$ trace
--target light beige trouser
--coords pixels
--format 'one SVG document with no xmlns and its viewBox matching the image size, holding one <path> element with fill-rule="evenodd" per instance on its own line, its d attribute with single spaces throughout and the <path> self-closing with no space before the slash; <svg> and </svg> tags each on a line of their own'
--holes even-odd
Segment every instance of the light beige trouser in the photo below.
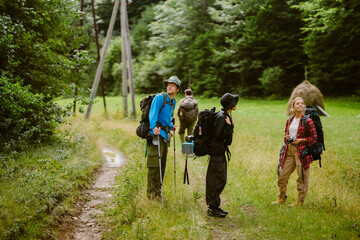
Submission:
<svg viewBox="0 0 360 240">
<path fill-rule="evenodd" d="M 288 182 L 291 175 L 296 168 L 298 176 L 297 181 L 298 198 L 302 201 L 304 201 L 306 196 L 308 192 L 309 178 L 310 168 L 302 170 L 301 163 L 299 157 L 297 153 L 297 147 L 293 144 L 289 144 L 284 162 L 284 166 L 280 169 L 278 179 L 278 185 L 280 196 L 286 196 Z"/>
</svg>

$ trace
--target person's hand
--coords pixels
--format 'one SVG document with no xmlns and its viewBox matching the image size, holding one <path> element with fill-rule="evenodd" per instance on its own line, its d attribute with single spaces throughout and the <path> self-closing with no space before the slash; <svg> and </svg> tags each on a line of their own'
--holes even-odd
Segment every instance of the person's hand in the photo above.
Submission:
<svg viewBox="0 0 360 240">
<path fill-rule="evenodd" d="M 173 128 L 170 130 L 173 130 L 175 133 L 177 126 L 178 125 L 173 125 Z"/>
<path fill-rule="evenodd" d="M 306 142 L 308 140 L 304 139 L 295 139 L 292 143 L 292 144 L 297 145 L 303 142 Z"/>
<path fill-rule="evenodd" d="M 154 135 L 160 135 L 160 128 L 159 127 L 155 127 L 153 130 Z"/>
<path fill-rule="evenodd" d="M 286 141 L 289 139 L 290 135 L 284 135 Z"/>
<path fill-rule="evenodd" d="M 231 122 L 229 117 L 227 115 L 225 119 L 225 120 L 227 124 L 231 125 Z"/>
</svg>

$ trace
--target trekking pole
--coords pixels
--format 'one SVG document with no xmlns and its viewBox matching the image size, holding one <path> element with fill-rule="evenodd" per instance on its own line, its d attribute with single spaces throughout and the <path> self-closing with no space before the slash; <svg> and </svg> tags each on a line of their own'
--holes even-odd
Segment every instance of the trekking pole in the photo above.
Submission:
<svg viewBox="0 0 360 240">
<path fill-rule="evenodd" d="M 175 134 L 175 129 L 174 131 L 174 188 L 176 192 L 176 160 L 175 155 L 176 157 L 175 151 L 176 153 L 175 142 L 176 135 Z M 175 118 L 173 118 L 172 121 L 173 125 L 175 125 Z"/>
<path fill-rule="evenodd" d="M 162 172 L 161 163 L 161 159 L 160 144 L 160 135 L 158 135 L 158 148 L 159 158 L 159 162 L 160 178 L 161 194 L 162 204 L 162 208 L 163 206 L 163 196 L 162 181 Z"/>
</svg>

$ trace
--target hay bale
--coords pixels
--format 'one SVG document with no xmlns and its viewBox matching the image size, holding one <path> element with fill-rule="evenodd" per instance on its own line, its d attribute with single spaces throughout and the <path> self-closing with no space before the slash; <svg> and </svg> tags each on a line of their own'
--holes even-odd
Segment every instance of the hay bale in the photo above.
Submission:
<svg viewBox="0 0 360 240">
<path fill-rule="evenodd" d="M 297 86 L 294 89 L 291 95 L 287 105 L 287 114 L 289 115 L 293 114 L 290 112 L 292 100 L 293 101 L 296 97 L 302 97 L 304 100 L 305 105 L 309 105 L 317 108 L 319 115 L 325 116 L 326 114 L 323 113 L 318 107 L 319 105 L 322 109 L 326 110 L 325 109 L 323 101 L 323 96 L 319 89 L 315 86 L 310 83 L 309 81 L 305 80 Z"/>
</svg>

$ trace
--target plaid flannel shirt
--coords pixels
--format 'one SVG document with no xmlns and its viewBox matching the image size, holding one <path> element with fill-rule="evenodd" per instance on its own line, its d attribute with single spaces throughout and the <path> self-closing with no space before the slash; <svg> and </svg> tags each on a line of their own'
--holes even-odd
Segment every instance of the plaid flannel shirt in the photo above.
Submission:
<svg viewBox="0 0 360 240">
<path fill-rule="evenodd" d="M 305 137 L 305 130 L 301 120 L 300 120 L 298 129 L 296 137 L 297 139 L 302 138 L 306 138 L 307 142 L 296 145 L 297 147 L 297 153 L 304 169 L 307 170 L 312 162 L 312 155 L 307 155 L 303 160 L 301 157 L 303 151 L 306 146 L 310 146 L 316 143 L 317 139 L 317 135 L 315 127 L 313 121 L 309 118 L 307 118 L 307 123 L 309 135 L 309 137 Z M 286 143 L 286 140 L 284 136 L 284 143 L 286 144 L 285 147 L 280 159 L 280 166 L 283 167 L 288 146 Z M 294 118 L 294 116 L 292 116 L 287 120 L 285 130 L 285 135 L 287 135 L 289 130 L 290 125 Z M 302 117 L 303 119 L 305 115 L 303 113 Z"/>
</svg>

